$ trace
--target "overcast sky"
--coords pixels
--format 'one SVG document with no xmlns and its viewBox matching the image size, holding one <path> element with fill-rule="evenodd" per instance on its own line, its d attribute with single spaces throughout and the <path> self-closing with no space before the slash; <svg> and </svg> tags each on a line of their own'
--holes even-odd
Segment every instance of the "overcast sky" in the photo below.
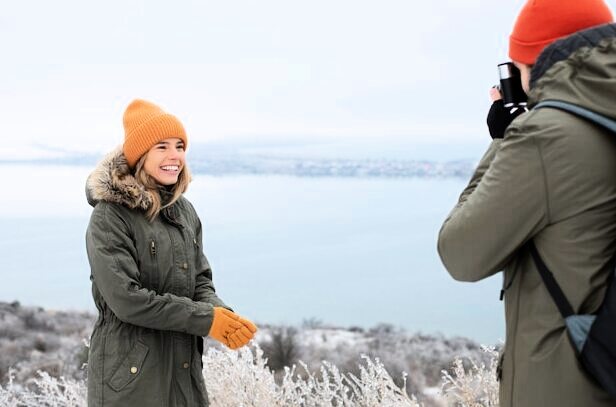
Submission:
<svg viewBox="0 0 616 407">
<path fill-rule="evenodd" d="M 352 138 L 401 139 L 424 142 L 474 141 L 488 137 L 484 124 L 490 86 L 497 82 L 496 64 L 507 60 L 507 40 L 522 0 L 454 0 L 428 1 L 390 0 L 368 1 L 355 0 L 163 1 L 143 0 L 69 1 L 4 1 L 0 15 L 0 119 L 1 151 L 15 153 L 34 143 L 83 150 L 105 150 L 123 141 L 122 114 L 128 102 L 138 97 L 151 100 L 182 119 L 193 141 L 260 139 Z"/>
</svg>

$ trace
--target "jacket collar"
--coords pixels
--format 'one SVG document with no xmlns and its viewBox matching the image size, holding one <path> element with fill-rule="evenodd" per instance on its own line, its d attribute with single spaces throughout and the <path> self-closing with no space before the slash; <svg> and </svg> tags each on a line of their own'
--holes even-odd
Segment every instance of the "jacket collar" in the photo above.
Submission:
<svg viewBox="0 0 616 407">
<path fill-rule="evenodd" d="M 558 100 L 568 102 L 586 108 L 610 118 L 616 119 L 616 100 L 613 96 L 616 91 L 616 24 L 607 24 L 580 31 L 553 43 L 543 50 L 532 69 L 529 97 L 528 101 L 531 108 L 537 103 L 544 100 Z"/>
<path fill-rule="evenodd" d="M 580 54 L 585 54 L 584 49 L 588 50 L 596 47 L 607 40 L 616 38 L 616 24 L 610 23 L 576 32 L 552 43 L 544 49 L 538 57 L 531 71 L 530 84 L 531 90 L 544 75 L 558 62 L 565 61 L 571 63 L 573 59 L 583 59 Z"/>
<path fill-rule="evenodd" d="M 543 76 L 552 66 L 558 62 L 566 60 L 582 48 L 593 48 L 598 46 L 603 39 L 616 37 L 616 24 L 610 23 L 576 32 L 562 39 L 556 41 L 549 45 L 542 51 L 532 69 L 530 81 L 531 88 L 537 80 Z"/>
<path fill-rule="evenodd" d="M 142 184 L 137 181 L 129 167 L 126 158 L 122 152 L 122 146 L 119 146 L 105 157 L 96 167 L 86 181 L 86 196 L 89 204 L 93 206 L 102 201 L 113 203 L 118 203 L 133 209 L 137 208 L 145 210 L 149 209 L 153 201 L 152 193 L 146 190 Z"/>
</svg>

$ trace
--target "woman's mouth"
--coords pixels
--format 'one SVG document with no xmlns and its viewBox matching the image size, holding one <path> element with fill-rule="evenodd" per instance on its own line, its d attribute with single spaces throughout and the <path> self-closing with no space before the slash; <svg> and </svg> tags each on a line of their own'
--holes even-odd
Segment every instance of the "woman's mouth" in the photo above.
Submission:
<svg viewBox="0 0 616 407">
<path fill-rule="evenodd" d="M 171 174 L 177 174 L 179 170 L 179 166 L 175 165 L 168 165 L 166 166 L 161 166 L 160 168 L 164 173 Z"/>
</svg>

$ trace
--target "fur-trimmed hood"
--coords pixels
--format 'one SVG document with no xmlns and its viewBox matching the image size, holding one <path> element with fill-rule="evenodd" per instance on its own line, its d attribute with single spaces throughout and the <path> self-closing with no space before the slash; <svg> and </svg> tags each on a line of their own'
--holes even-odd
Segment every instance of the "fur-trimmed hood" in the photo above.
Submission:
<svg viewBox="0 0 616 407">
<path fill-rule="evenodd" d="M 122 150 L 122 146 L 119 146 L 100 161 L 93 172 L 91 173 L 86 182 L 86 197 L 90 205 L 94 207 L 98 202 L 103 201 L 121 204 L 132 209 L 138 208 L 145 210 L 149 209 L 153 201 L 152 193 L 146 190 L 142 184 L 138 182 L 132 174 Z"/>
</svg>

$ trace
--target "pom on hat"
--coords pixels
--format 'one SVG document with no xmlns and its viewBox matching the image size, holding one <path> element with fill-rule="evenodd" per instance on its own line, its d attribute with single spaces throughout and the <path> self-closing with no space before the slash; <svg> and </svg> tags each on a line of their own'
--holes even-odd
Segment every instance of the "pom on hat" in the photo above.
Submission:
<svg viewBox="0 0 616 407">
<path fill-rule="evenodd" d="M 130 103 L 125 112 L 123 117 L 123 121 L 125 133 L 125 139 L 123 147 L 123 152 L 130 167 L 134 167 L 141 157 L 152 147 L 162 140 L 174 137 L 180 138 L 184 143 L 185 149 L 188 144 L 185 129 L 179 120 L 174 116 L 165 112 L 159 107 L 152 103 L 141 99 L 136 99 Z"/>
<path fill-rule="evenodd" d="M 532 65 L 545 47 L 556 40 L 578 31 L 595 26 L 612 22 L 613 20 L 612 14 L 606 3 L 602 0 L 528 0 L 518 16 L 513 31 L 510 36 L 509 56 L 512 60 Z"/>
</svg>

